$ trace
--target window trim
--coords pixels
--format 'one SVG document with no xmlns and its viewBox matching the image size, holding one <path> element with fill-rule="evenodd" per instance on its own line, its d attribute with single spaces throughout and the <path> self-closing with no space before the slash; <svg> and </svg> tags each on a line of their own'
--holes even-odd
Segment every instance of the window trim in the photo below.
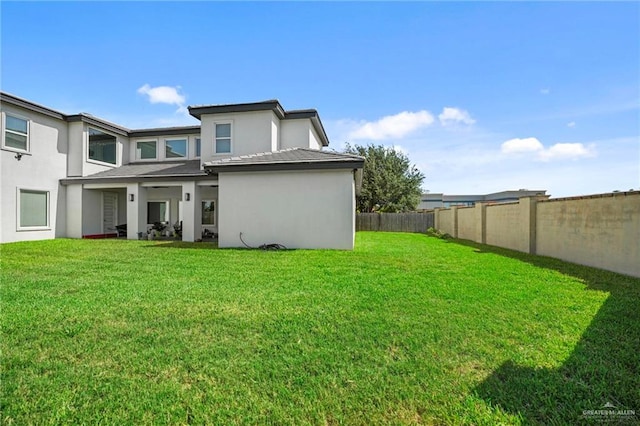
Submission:
<svg viewBox="0 0 640 426">
<path fill-rule="evenodd" d="M 175 137 L 173 138 L 164 138 L 163 141 L 164 148 L 163 153 L 165 161 L 166 160 L 185 160 L 189 158 L 189 138 L 187 137 Z M 167 142 L 169 142 L 170 141 L 185 141 L 186 145 L 185 154 L 185 156 L 181 157 L 168 157 L 166 156 L 167 146 Z"/>
<path fill-rule="evenodd" d="M 137 140 L 133 143 L 135 143 L 134 150 L 135 148 L 135 155 L 136 161 L 155 161 L 159 159 L 158 144 L 158 139 L 144 139 L 140 140 Z M 153 158 L 141 158 L 140 154 L 138 150 L 138 143 L 144 143 L 144 142 L 148 143 L 149 142 L 154 142 L 155 144 L 155 157 Z"/>
<path fill-rule="evenodd" d="M 31 131 L 31 121 L 29 118 L 10 112 L 3 112 L 2 117 L 2 135 L 1 148 L 4 150 L 30 155 L 31 151 L 30 137 Z M 7 116 L 21 120 L 26 121 L 27 126 L 26 141 L 26 149 L 22 149 L 6 145 L 6 132 L 22 136 L 26 136 L 21 133 L 13 130 L 7 129 Z"/>
<path fill-rule="evenodd" d="M 51 230 L 51 210 L 50 206 L 51 200 L 50 190 L 36 189 L 24 187 L 16 187 L 16 231 L 20 232 L 29 231 L 47 231 Z M 42 193 L 46 195 L 46 225 L 30 226 L 22 226 L 21 221 L 21 194 L 23 191 L 30 192 Z"/>
<path fill-rule="evenodd" d="M 228 120 L 224 121 L 218 121 L 214 122 L 213 135 L 214 135 L 213 142 L 213 155 L 220 156 L 229 155 L 233 153 L 233 141 L 234 137 L 233 122 L 232 120 Z M 217 133 L 217 126 L 224 124 L 229 124 L 230 128 L 230 136 L 221 138 L 219 139 L 229 139 L 229 144 L 230 148 L 229 152 L 217 152 L 217 144 L 218 140 Z"/>
<path fill-rule="evenodd" d="M 99 165 L 111 167 L 118 167 L 119 163 L 118 136 L 112 133 L 96 127 L 87 126 L 86 135 L 87 135 L 86 144 L 86 162 Z M 91 129 L 96 130 L 102 133 L 107 134 L 115 138 L 115 163 L 111 163 L 93 159 L 89 158 L 90 152 L 90 137 L 89 133 Z"/>
</svg>

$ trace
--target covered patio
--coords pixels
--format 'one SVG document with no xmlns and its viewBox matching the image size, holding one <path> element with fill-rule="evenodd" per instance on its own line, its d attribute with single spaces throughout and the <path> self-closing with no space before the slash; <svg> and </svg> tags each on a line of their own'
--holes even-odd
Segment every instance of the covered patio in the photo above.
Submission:
<svg viewBox="0 0 640 426">
<path fill-rule="evenodd" d="M 126 228 L 126 239 L 146 238 L 149 233 L 158 231 L 162 237 L 181 235 L 182 241 L 195 241 L 218 234 L 217 204 L 218 196 L 218 181 L 202 171 L 198 159 L 193 161 L 141 163 L 127 165 L 85 177 L 67 178 L 60 182 L 67 187 L 67 208 L 70 213 L 67 222 L 67 234 L 73 238 L 101 238 L 118 236 L 118 227 L 122 234 Z"/>
</svg>

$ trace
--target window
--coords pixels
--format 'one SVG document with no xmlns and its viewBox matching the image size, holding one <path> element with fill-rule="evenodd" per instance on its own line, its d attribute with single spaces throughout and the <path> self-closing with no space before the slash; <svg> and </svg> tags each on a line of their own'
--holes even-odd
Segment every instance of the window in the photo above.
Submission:
<svg viewBox="0 0 640 426">
<path fill-rule="evenodd" d="M 19 219 L 18 230 L 41 229 L 49 228 L 49 191 L 40 191 L 19 189 L 18 199 Z"/>
<path fill-rule="evenodd" d="M 187 158 L 187 139 L 174 139 L 172 140 L 165 140 L 165 156 L 167 159 L 178 158 Z"/>
<path fill-rule="evenodd" d="M 215 225 L 215 205 L 214 201 L 208 201 L 202 201 L 202 225 Z"/>
<path fill-rule="evenodd" d="M 223 123 L 221 124 L 216 124 L 215 133 L 215 154 L 226 153 L 231 153 L 231 123 Z"/>
<path fill-rule="evenodd" d="M 29 151 L 29 122 L 30 121 L 6 114 L 5 117 L 5 127 L 3 143 L 3 147 L 23 151 Z"/>
<path fill-rule="evenodd" d="M 201 138 L 197 138 L 195 139 L 196 147 L 196 151 L 195 155 L 196 157 L 200 157 L 201 155 Z"/>
<path fill-rule="evenodd" d="M 153 224 L 157 222 L 168 222 L 168 201 L 151 201 L 147 203 L 147 224 Z"/>
<path fill-rule="evenodd" d="M 148 159 L 157 159 L 157 141 L 141 141 L 136 143 L 136 158 L 141 160 Z"/>
<path fill-rule="evenodd" d="M 116 164 L 117 141 L 116 137 L 93 128 L 89 128 L 89 143 L 88 158 L 91 160 L 107 163 L 114 165 Z"/>
</svg>

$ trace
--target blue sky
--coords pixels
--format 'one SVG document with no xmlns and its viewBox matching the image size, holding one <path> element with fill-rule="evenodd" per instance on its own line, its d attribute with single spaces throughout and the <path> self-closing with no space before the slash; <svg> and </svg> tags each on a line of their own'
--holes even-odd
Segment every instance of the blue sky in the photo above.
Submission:
<svg viewBox="0 0 640 426">
<path fill-rule="evenodd" d="M 322 3 L 124 2 L 1 2 L 1 87 L 4 91 L 67 113 L 87 112 L 130 128 L 198 124 L 185 113 L 185 106 L 279 99 L 286 109 L 317 108 L 335 150 L 342 150 L 345 144 L 381 144 L 401 150 L 426 174 L 424 189 L 451 194 L 486 193 L 509 189 L 545 189 L 555 197 L 640 189 L 640 4 L 636 2 L 605 3 L 493 2 Z"/>
</svg>

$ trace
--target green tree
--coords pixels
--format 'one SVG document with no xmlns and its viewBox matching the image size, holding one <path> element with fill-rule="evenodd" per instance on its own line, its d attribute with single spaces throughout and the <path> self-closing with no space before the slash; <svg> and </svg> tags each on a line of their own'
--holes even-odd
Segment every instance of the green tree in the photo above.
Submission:
<svg viewBox="0 0 640 426">
<path fill-rule="evenodd" d="M 423 173 L 418 170 L 416 166 L 411 164 L 407 156 L 393 149 L 381 145 L 353 146 L 347 144 L 346 153 L 362 156 L 365 160 L 361 194 L 357 196 L 356 203 L 357 210 L 361 212 L 397 212 L 414 210 L 420 201 L 421 188 L 424 177 Z"/>
</svg>

